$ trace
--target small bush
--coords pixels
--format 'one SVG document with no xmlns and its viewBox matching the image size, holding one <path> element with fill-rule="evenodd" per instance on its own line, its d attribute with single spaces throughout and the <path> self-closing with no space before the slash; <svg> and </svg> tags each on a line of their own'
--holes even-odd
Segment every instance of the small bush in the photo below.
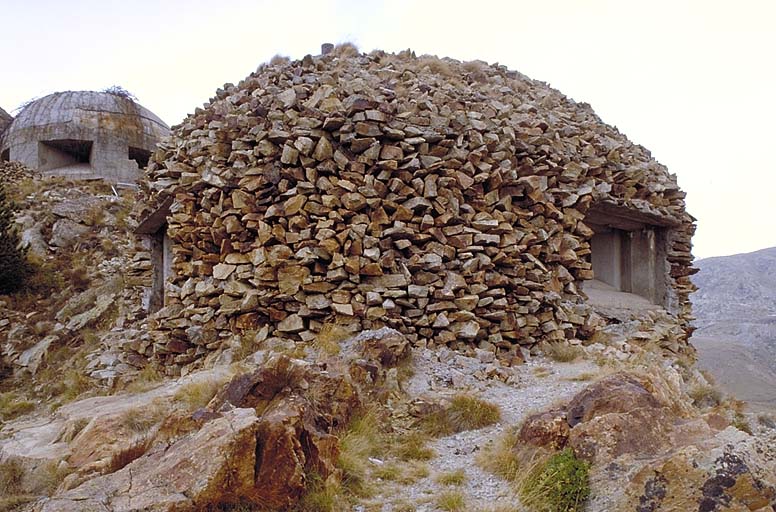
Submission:
<svg viewBox="0 0 776 512">
<path fill-rule="evenodd" d="M 14 222 L 14 217 L 17 207 L 7 198 L 4 186 L 0 182 L 0 294 L 11 293 L 21 288 L 32 272 L 32 269 L 26 258 L 27 250 L 20 248 L 20 236 Z"/>
<path fill-rule="evenodd" d="M 463 493 L 459 491 L 446 491 L 437 496 L 435 503 L 437 508 L 447 512 L 463 512 L 467 509 L 465 497 Z"/>
<path fill-rule="evenodd" d="M 501 418 L 500 410 L 497 405 L 467 394 L 459 394 L 454 396 L 449 406 L 424 418 L 423 423 L 424 429 L 432 435 L 447 435 L 468 430 L 478 429 L 498 422 Z"/>
<path fill-rule="evenodd" d="M 0 421 L 7 421 L 29 412 L 35 409 L 35 403 L 20 397 L 14 392 L 11 391 L 0 394 Z"/>
<path fill-rule="evenodd" d="M 589 463 L 576 459 L 571 449 L 567 448 L 549 458 L 547 462 L 533 469 L 522 484 L 519 491 L 523 502 L 532 510 L 539 512 L 576 512 L 582 510 L 585 502 L 590 495 L 589 478 Z"/>
</svg>

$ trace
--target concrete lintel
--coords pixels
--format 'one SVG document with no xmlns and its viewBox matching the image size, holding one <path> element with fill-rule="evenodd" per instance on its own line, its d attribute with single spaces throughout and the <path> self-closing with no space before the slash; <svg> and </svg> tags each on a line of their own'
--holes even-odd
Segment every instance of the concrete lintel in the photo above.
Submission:
<svg viewBox="0 0 776 512">
<path fill-rule="evenodd" d="M 641 229 L 647 226 L 672 227 L 679 226 L 680 222 L 673 218 L 658 214 L 624 206 L 604 201 L 594 204 L 588 211 L 585 220 L 586 223 L 615 228 L 627 231 L 633 231 Z"/>
</svg>

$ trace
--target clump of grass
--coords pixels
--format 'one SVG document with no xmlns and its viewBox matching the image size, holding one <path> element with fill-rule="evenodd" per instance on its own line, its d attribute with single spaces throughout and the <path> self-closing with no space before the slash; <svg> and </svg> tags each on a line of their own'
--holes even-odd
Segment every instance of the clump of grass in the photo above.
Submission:
<svg viewBox="0 0 776 512">
<path fill-rule="evenodd" d="M 552 455 L 545 464 L 538 465 L 530 472 L 518 489 L 523 502 L 532 510 L 539 512 L 576 512 L 582 510 L 585 502 L 590 495 L 589 478 L 589 463 L 577 459 L 569 447 L 561 452 Z"/>
<path fill-rule="evenodd" d="M 349 492 L 358 496 L 368 495 L 368 489 L 364 484 L 369 471 L 368 461 L 369 457 L 377 457 L 381 455 L 381 451 L 384 445 L 384 436 L 380 427 L 377 411 L 371 409 L 351 422 L 347 430 L 340 438 L 340 452 L 337 462 L 337 466 L 342 472 L 342 486 Z"/>
<path fill-rule="evenodd" d="M 741 412 L 736 412 L 733 419 L 732 424 L 735 428 L 744 432 L 751 435 L 753 432 L 750 424 L 746 416 Z"/>
<path fill-rule="evenodd" d="M 436 507 L 447 512 L 464 512 L 467 508 L 465 496 L 461 491 L 445 491 L 436 497 L 435 502 Z"/>
<path fill-rule="evenodd" d="M 432 459 L 435 455 L 435 451 L 427 446 L 428 440 L 428 436 L 420 432 L 415 431 L 411 431 L 397 437 L 393 447 L 392 452 L 395 456 L 404 461 L 426 461 Z"/>
<path fill-rule="evenodd" d="M 35 403 L 19 396 L 16 392 L 10 391 L 4 393 L 0 393 L 0 421 L 7 421 L 32 411 L 36 407 Z"/>
<path fill-rule="evenodd" d="M 64 383 L 64 390 L 60 396 L 61 403 L 71 402 L 83 394 L 93 389 L 92 381 L 81 371 L 73 368 L 66 371 L 63 381 Z"/>
<path fill-rule="evenodd" d="M 128 430 L 136 434 L 146 434 L 159 420 L 162 412 L 158 406 L 149 408 L 145 407 L 128 409 L 121 415 L 120 420 L 122 426 Z"/>
<path fill-rule="evenodd" d="M 463 484 L 466 479 L 466 475 L 464 469 L 460 468 L 455 470 L 443 473 L 438 475 L 435 479 L 436 482 L 443 485 L 454 486 L 459 486 Z"/>
<path fill-rule="evenodd" d="M 701 408 L 714 407 L 720 405 L 722 401 L 722 393 L 713 386 L 705 384 L 699 384 L 692 387 L 688 392 L 688 394 L 696 407 Z"/>
<path fill-rule="evenodd" d="M 270 59 L 269 64 L 270 65 L 274 66 L 284 64 L 290 62 L 290 58 L 287 56 L 276 54 Z"/>
<path fill-rule="evenodd" d="M 387 463 L 378 466 L 371 471 L 371 476 L 382 480 L 391 481 L 396 481 L 401 479 L 402 475 L 402 471 L 397 464 L 391 463 Z"/>
<path fill-rule="evenodd" d="M 458 74 L 453 69 L 448 62 L 435 56 L 425 55 L 418 58 L 418 69 L 423 69 L 424 67 L 428 67 L 430 71 L 445 77 L 452 77 Z"/>
<path fill-rule="evenodd" d="M 143 456 L 151 446 L 151 441 L 145 437 L 137 440 L 127 448 L 114 453 L 106 469 L 105 473 L 113 473 L 120 470 L 135 460 Z"/>
<path fill-rule="evenodd" d="M 776 418 L 772 415 L 763 413 L 758 415 L 757 419 L 759 424 L 767 428 L 776 429 Z"/>
<path fill-rule="evenodd" d="M 301 498 L 297 505 L 293 508 L 293 512 L 334 512 L 338 510 L 343 510 L 345 505 L 344 500 L 341 494 L 341 489 L 334 483 L 328 483 L 315 474 L 308 474 L 308 480 L 306 492 Z"/>
<path fill-rule="evenodd" d="M 335 355 L 340 353 L 340 342 L 350 337 L 350 332 L 344 327 L 330 322 L 328 322 L 323 324 L 314 342 L 315 347 L 319 349 L 323 353 L 327 355 Z"/>
<path fill-rule="evenodd" d="M 478 455 L 476 459 L 477 464 L 485 470 L 501 478 L 510 482 L 516 481 L 521 473 L 520 469 L 521 465 L 515 449 L 518 439 L 518 430 L 515 428 L 510 428 L 503 434 L 497 438 L 495 442 L 488 445 Z"/>
<path fill-rule="evenodd" d="M 0 489 L 4 490 L 4 495 L 9 496 L 20 494 L 23 490 L 22 482 L 25 475 L 25 469 L 19 459 L 12 457 L 0 463 Z"/>
<path fill-rule="evenodd" d="M 164 377 L 157 365 L 149 363 L 138 372 L 133 381 L 126 386 L 126 390 L 132 393 L 137 393 L 146 391 L 153 387 L 158 383 L 162 381 Z"/>
<path fill-rule="evenodd" d="M 574 382 L 586 382 L 591 380 L 595 378 L 597 374 L 590 372 L 584 372 L 575 376 L 565 379 Z"/>
<path fill-rule="evenodd" d="M 174 395 L 174 400 L 183 404 L 186 409 L 192 411 L 199 409 L 206 406 L 214 396 L 223 383 L 219 380 L 215 379 L 203 379 L 196 381 L 192 381 L 182 386 Z"/>
<path fill-rule="evenodd" d="M 357 46 L 351 42 L 344 42 L 336 45 L 333 50 L 332 54 L 338 57 L 357 57 L 360 53 Z"/>
<path fill-rule="evenodd" d="M 551 343 L 544 342 L 540 344 L 540 348 L 545 356 L 556 362 L 572 362 L 584 355 L 584 350 L 580 347 L 563 342 Z"/>
<path fill-rule="evenodd" d="M 447 435 L 468 430 L 478 429 L 498 422 L 501 418 L 501 412 L 497 405 L 467 394 L 458 394 L 453 397 L 449 406 L 426 417 L 423 421 L 423 428 L 432 435 Z"/>
</svg>

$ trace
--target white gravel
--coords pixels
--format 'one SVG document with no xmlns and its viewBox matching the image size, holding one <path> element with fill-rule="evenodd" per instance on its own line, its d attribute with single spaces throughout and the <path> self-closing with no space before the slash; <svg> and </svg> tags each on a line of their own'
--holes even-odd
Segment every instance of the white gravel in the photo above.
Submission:
<svg viewBox="0 0 776 512">
<path fill-rule="evenodd" d="M 529 414 L 545 408 L 557 402 L 568 400 L 588 383 L 569 380 L 584 373 L 599 373 L 599 368 L 591 362 L 557 363 L 536 358 L 522 365 L 506 369 L 511 373 L 508 384 L 498 379 L 481 377 L 488 365 L 476 359 L 462 356 L 450 351 L 417 350 L 414 355 L 415 374 L 407 384 L 405 389 L 411 398 L 422 397 L 429 398 L 449 396 L 461 392 L 467 392 L 498 405 L 501 409 L 502 419 L 499 423 L 482 429 L 463 432 L 433 440 L 431 446 L 437 455 L 428 462 L 430 475 L 410 485 L 385 486 L 384 493 L 369 500 L 369 505 L 356 510 L 388 512 L 412 510 L 408 505 L 413 506 L 416 512 L 443 512 L 435 506 L 435 497 L 446 490 L 456 489 L 466 495 L 467 511 L 488 511 L 497 506 L 510 505 L 514 511 L 519 505 L 507 482 L 484 471 L 475 462 L 476 454 L 489 443 L 494 442 L 508 428 L 517 424 Z M 466 476 L 465 482 L 460 486 L 447 488 L 434 480 L 437 475 L 463 468 Z"/>
</svg>

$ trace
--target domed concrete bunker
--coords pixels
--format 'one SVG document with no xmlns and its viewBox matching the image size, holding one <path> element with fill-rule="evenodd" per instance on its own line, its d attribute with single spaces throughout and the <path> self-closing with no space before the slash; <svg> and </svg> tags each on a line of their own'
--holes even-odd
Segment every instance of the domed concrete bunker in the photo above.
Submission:
<svg viewBox="0 0 776 512">
<path fill-rule="evenodd" d="M 52 94 L 36 100 L 24 107 L 6 130 L 0 143 L 0 159 L 19 161 L 46 174 L 63 175 L 82 178 L 101 177 L 111 182 L 136 182 L 158 142 L 169 133 L 169 128 L 160 118 L 125 95 L 113 92 L 67 91 Z"/>
</svg>

